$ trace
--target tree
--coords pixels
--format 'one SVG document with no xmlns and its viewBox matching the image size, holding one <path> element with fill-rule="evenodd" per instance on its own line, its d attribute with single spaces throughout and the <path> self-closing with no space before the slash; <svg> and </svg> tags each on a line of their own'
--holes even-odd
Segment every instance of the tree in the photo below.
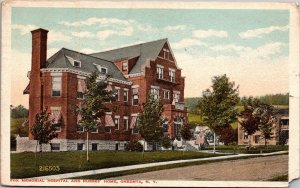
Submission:
<svg viewBox="0 0 300 188">
<path fill-rule="evenodd" d="M 74 111 L 76 115 L 80 115 L 81 118 L 78 123 L 83 129 L 85 133 L 86 131 L 86 139 L 87 161 L 89 161 L 89 155 L 88 157 L 89 147 L 88 148 L 89 144 L 88 136 L 91 131 L 98 128 L 100 118 L 105 115 L 105 112 L 110 111 L 105 107 L 103 103 L 106 102 L 111 101 L 115 99 L 115 96 L 113 91 L 109 91 L 106 89 L 108 84 L 107 82 L 107 78 L 105 78 L 99 81 L 98 80 L 99 73 L 98 72 L 94 72 L 87 78 L 86 83 L 86 91 L 84 91 L 84 97 L 80 104 L 74 106 Z"/>
<path fill-rule="evenodd" d="M 186 141 L 186 140 L 190 140 L 192 138 L 192 134 L 190 130 L 190 128 L 188 124 L 184 124 L 184 125 L 181 129 L 180 134 L 182 139 Z"/>
<path fill-rule="evenodd" d="M 154 97 L 152 94 L 148 94 L 146 102 L 143 107 L 143 111 L 139 114 L 138 119 L 138 124 L 137 126 L 139 130 L 140 135 L 144 138 L 146 142 L 154 144 L 153 145 L 153 150 L 155 150 L 156 143 L 160 141 L 163 136 L 162 126 L 164 121 L 163 117 L 162 119 L 163 106 L 158 99 L 154 99 Z"/>
<path fill-rule="evenodd" d="M 265 147 L 267 144 L 267 140 L 269 140 L 272 138 L 273 134 L 274 124 L 275 120 L 276 112 L 273 106 L 266 104 L 260 104 L 258 108 L 254 111 L 255 116 L 259 117 L 259 128 L 265 141 Z"/>
<path fill-rule="evenodd" d="M 222 143 L 223 141 L 225 145 L 236 143 L 237 143 L 238 137 L 238 133 L 237 129 L 233 129 L 230 125 L 229 127 L 225 128 L 221 131 L 220 140 Z"/>
<path fill-rule="evenodd" d="M 243 106 L 243 110 L 239 115 L 240 120 L 239 121 L 241 127 L 248 136 L 250 136 L 254 134 L 255 132 L 259 130 L 260 118 L 254 113 L 256 110 L 260 105 L 261 104 L 259 100 L 255 98 L 250 97 L 248 98 L 243 98 L 242 101 Z M 251 146 L 251 139 L 249 139 L 249 143 L 248 141 L 249 146 Z"/>
<path fill-rule="evenodd" d="M 230 126 L 230 124 L 236 121 L 238 112 L 235 106 L 238 104 L 239 100 L 238 91 L 238 87 L 235 87 L 235 82 L 230 82 L 228 77 L 225 75 L 217 76 L 213 77 L 212 82 L 212 89 L 208 89 L 202 93 L 204 94 L 199 101 L 199 107 L 202 113 L 203 117 L 203 123 L 209 127 L 215 134 L 219 135 L 221 134 L 221 130 Z M 214 153 L 215 151 L 215 140 L 214 138 Z M 216 138 L 216 136 L 213 137 Z"/>
<path fill-rule="evenodd" d="M 27 110 L 24 106 L 20 105 L 16 106 L 18 107 L 13 107 L 11 104 L 10 114 L 11 112 L 11 118 L 24 118 L 28 117 L 28 108 Z"/>
<path fill-rule="evenodd" d="M 42 144 L 46 144 L 50 142 L 52 139 L 57 137 L 59 135 L 55 132 L 56 130 L 55 125 L 52 119 L 50 121 L 49 114 L 47 111 L 47 109 L 44 110 L 43 109 L 40 113 L 36 114 L 35 121 L 34 125 L 31 127 L 30 131 L 35 141 L 36 140 L 37 142 L 35 152 L 35 165 L 36 167 L 37 153 L 37 148 L 39 144 L 40 146 L 40 151 L 42 151 Z"/>
</svg>

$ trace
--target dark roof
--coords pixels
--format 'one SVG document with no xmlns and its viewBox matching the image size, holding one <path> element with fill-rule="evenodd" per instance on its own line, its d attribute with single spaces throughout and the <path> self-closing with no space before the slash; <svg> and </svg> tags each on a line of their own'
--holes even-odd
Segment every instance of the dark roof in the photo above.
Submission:
<svg viewBox="0 0 300 188">
<path fill-rule="evenodd" d="M 97 53 L 89 54 L 92 56 L 114 62 L 115 60 L 126 59 L 136 57 L 138 57 L 137 63 L 135 65 L 129 73 L 131 74 L 135 73 L 139 73 L 142 72 L 142 68 L 144 64 L 145 64 L 147 59 L 156 59 L 159 53 L 167 41 L 166 37 L 165 39 L 162 39 L 155 41 L 144 43 L 139 44 L 125 47 L 107 51 Z"/>
<path fill-rule="evenodd" d="M 75 70 L 82 71 L 89 73 L 93 72 L 98 70 L 95 64 L 99 65 L 108 69 L 108 75 L 112 77 L 113 78 L 125 81 L 128 81 L 119 70 L 115 64 L 113 62 L 102 59 L 85 54 L 67 49 L 63 48 L 51 57 L 48 60 L 47 68 L 67 68 Z M 72 59 L 77 60 L 81 62 L 81 67 L 74 67 L 71 62 Z"/>
</svg>

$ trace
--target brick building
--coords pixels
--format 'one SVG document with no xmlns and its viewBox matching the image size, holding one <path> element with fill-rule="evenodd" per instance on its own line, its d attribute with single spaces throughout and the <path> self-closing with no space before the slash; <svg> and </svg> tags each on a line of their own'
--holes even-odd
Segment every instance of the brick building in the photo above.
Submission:
<svg viewBox="0 0 300 188">
<path fill-rule="evenodd" d="M 83 97 L 83 93 L 85 88 L 85 80 L 92 71 L 99 71 L 101 79 L 108 76 L 109 85 L 107 89 L 115 90 L 117 94 L 117 100 L 113 102 L 105 104 L 111 111 L 106 113 L 98 127 L 89 134 L 91 149 L 96 150 L 108 149 L 113 150 L 122 150 L 127 141 L 131 139 L 140 139 L 136 125 L 138 114 L 141 110 L 142 105 L 146 102 L 146 96 L 150 92 L 163 103 L 164 107 L 163 115 L 167 120 L 163 125 L 165 133 L 171 138 L 178 136 L 182 126 L 187 120 L 187 112 L 184 106 L 184 84 L 185 79 L 181 75 L 181 70 L 178 66 L 167 39 L 163 39 L 108 51 L 91 54 L 85 54 L 67 49 L 63 48 L 47 60 L 47 35 L 48 31 L 43 29 L 32 30 L 32 60 L 31 71 L 27 74 L 30 80 L 29 84 L 24 91 L 24 94 L 29 94 L 29 126 L 32 126 L 35 120 L 35 115 L 42 109 L 48 109 L 57 126 L 58 138 L 51 141 L 51 144 L 44 146 L 43 150 L 58 150 L 62 151 L 71 150 L 81 150 L 85 148 L 85 140 L 86 136 L 77 125 L 78 119 L 72 110 L 72 105 L 79 104 Z M 21 151 L 32 150 L 35 142 L 30 134 L 28 138 L 17 138 L 17 150 Z"/>
<path fill-rule="evenodd" d="M 272 132 L 273 132 L 271 140 L 267 140 L 267 144 L 270 145 L 279 145 L 282 139 L 283 140 L 287 140 L 286 144 L 288 144 L 289 120 L 289 110 L 287 109 L 280 109 L 273 124 L 273 128 Z M 252 145 L 264 145 L 265 141 L 262 135 L 261 131 L 257 131 L 252 135 L 247 135 L 242 128 L 242 127 L 238 122 L 238 145 L 248 145 L 249 143 Z"/>
</svg>

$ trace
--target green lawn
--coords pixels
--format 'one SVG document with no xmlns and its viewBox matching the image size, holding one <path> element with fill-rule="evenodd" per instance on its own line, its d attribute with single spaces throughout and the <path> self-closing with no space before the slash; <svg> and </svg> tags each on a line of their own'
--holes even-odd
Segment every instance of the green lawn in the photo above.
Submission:
<svg viewBox="0 0 300 188">
<path fill-rule="evenodd" d="M 268 145 L 270 146 L 251 146 L 254 147 L 250 149 L 250 150 L 245 147 L 247 146 L 229 145 L 224 145 L 220 146 L 216 146 L 216 150 L 220 152 L 229 153 L 242 153 L 253 154 L 264 153 L 268 153 L 280 151 L 288 151 L 288 147 L 289 146 Z M 206 150 L 213 150 L 213 146 L 209 146 L 204 149 Z"/>
<path fill-rule="evenodd" d="M 28 136 L 28 127 L 23 127 L 22 125 L 26 118 L 11 118 L 11 134 L 20 134 L 22 136 Z"/>
<path fill-rule="evenodd" d="M 34 153 L 30 152 L 22 153 L 17 153 L 11 154 L 11 178 L 26 178 L 30 177 L 64 173 L 88 170 L 105 168 L 112 167 L 146 163 L 165 161 L 185 159 L 200 158 L 218 156 L 220 155 L 206 153 L 194 152 L 169 151 L 149 152 L 145 152 L 145 156 L 142 160 L 142 153 L 140 152 L 111 151 L 100 151 L 90 152 L 90 162 L 86 162 L 85 158 L 87 154 L 83 151 L 76 151 L 72 152 L 50 152 L 38 153 L 37 168 L 35 166 Z M 59 166 L 60 170 L 58 171 L 39 171 L 39 166 Z M 36 175 L 35 169 L 37 169 L 37 173 Z"/>
</svg>

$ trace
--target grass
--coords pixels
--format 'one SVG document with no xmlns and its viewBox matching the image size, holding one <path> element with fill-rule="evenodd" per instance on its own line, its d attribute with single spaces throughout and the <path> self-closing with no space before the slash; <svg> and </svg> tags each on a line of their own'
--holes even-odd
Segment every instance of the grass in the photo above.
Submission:
<svg viewBox="0 0 300 188">
<path fill-rule="evenodd" d="M 34 153 L 30 152 L 22 153 L 15 153 L 11 154 L 11 178 L 26 178 L 31 177 L 48 175 L 65 173 L 89 170 L 113 167 L 146 163 L 166 161 L 185 159 L 203 158 L 217 156 L 221 156 L 217 154 L 214 154 L 195 152 L 166 151 L 154 152 L 146 152 L 143 160 L 141 152 L 112 151 L 98 151 L 90 152 L 90 160 L 88 163 L 85 158 L 87 154 L 83 151 L 75 151 L 73 152 L 48 152 L 38 153 L 37 168 L 35 166 Z M 39 166 L 59 166 L 60 170 L 58 171 L 39 171 Z"/>
<path fill-rule="evenodd" d="M 246 146 L 230 145 L 224 145 L 220 146 L 216 146 L 216 151 L 227 153 L 240 153 L 251 154 L 268 153 L 280 151 L 288 151 L 288 147 L 289 146 L 268 145 L 270 146 L 255 146 L 255 148 L 250 149 L 246 149 Z M 204 149 L 206 150 L 213 150 L 213 146 L 209 146 Z"/>
<path fill-rule="evenodd" d="M 237 159 L 233 158 L 225 159 L 219 159 L 211 161 L 202 161 L 190 162 L 174 164 L 165 165 L 153 167 L 143 168 L 139 169 L 129 170 L 119 172 L 115 172 L 99 174 L 71 178 L 72 179 L 102 179 L 114 177 L 118 177 L 122 176 L 135 174 L 147 172 L 162 170 L 167 169 L 183 167 L 188 166 L 198 165 L 216 162 L 227 161 L 234 160 L 247 159 L 251 158 L 255 158 L 258 156 L 243 156 L 245 157 L 240 157 Z M 269 180 L 272 181 L 277 181 L 275 180 Z M 260 156 L 263 157 L 267 157 L 265 156 Z M 281 180 L 276 180 L 279 181 Z"/>
</svg>

